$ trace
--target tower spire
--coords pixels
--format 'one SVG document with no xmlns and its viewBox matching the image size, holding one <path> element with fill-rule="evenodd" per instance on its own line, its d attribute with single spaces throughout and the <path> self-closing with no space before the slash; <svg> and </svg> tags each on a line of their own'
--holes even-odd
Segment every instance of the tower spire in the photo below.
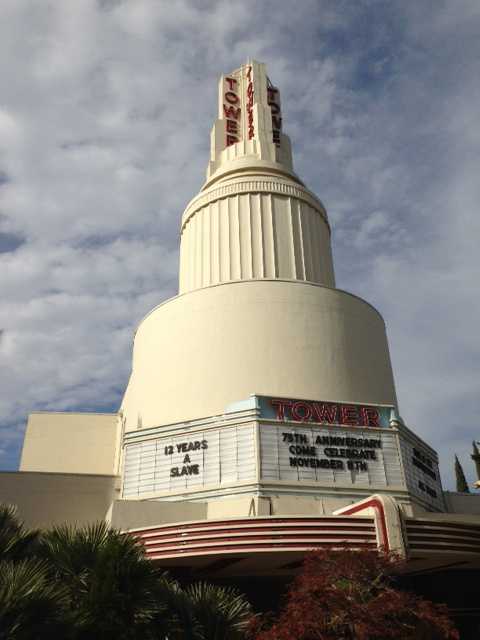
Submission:
<svg viewBox="0 0 480 640">
<path fill-rule="evenodd" d="M 278 171 L 293 175 L 293 167 L 290 140 L 283 132 L 283 122 L 279 89 L 273 85 L 267 75 L 265 64 L 252 60 L 228 74 L 221 76 L 218 87 L 218 117 L 213 126 L 211 134 L 211 156 L 207 171 L 207 184 L 222 174 L 224 170 L 241 169 L 250 166 L 270 166 Z"/>
<path fill-rule="evenodd" d="M 240 280 L 283 279 L 315 283 L 330 287 L 335 287 L 329 225 L 326 211 L 319 199 L 305 187 L 293 171 L 290 140 L 283 132 L 280 93 L 268 78 L 265 64 L 252 60 L 234 71 L 220 78 L 218 98 L 218 116 L 212 128 L 210 161 L 207 172 L 207 181 L 197 197 L 190 202 L 182 216 L 179 292 L 184 293 L 213 285 Z"/>
</svg>

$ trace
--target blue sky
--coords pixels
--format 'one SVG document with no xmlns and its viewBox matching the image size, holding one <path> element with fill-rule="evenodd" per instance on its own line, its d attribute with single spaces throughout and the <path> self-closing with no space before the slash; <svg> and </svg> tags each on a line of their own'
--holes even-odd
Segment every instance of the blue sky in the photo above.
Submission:
<svg viewBox="0 0 480 640">
<path fill-rule="evenodd" d="M 0 467 L 16 469 L 27 413 L 34 410 L 116 410 L 129 375 L 133 331 L 141 316 L 177 290 L 179 222 L 184 206 L 202 185 L 209 152 L 209 131 L 215 115 L 218 76 L 253 58 L 266 62 L 273 82 L 281 88 L 285 131 L 291 136 L 296 171 L 326 205 L 332 225 L 337 284 L 375 304 L 386 320 L 401 412 L 407 423 L 441 453 L 443 485 L 453 487 L 453 452 L 457 452 L 471 481 L 474 477 L 469 457 L 472 439 L 480 439 L 479 381 L 480 265 L 478 246 L 480 235 L 480 131 L 479 116 L 480 4 L 478 0 L 381 2 L 376 0 L 279 2 L 246 0 L 231 2 L 136 0 L 94 2 L 3 0 L 0 27 L 0 66 L 3 82 L 0 106 L 0 351 L 2 378 L 0 389 Z"/>
</svg>

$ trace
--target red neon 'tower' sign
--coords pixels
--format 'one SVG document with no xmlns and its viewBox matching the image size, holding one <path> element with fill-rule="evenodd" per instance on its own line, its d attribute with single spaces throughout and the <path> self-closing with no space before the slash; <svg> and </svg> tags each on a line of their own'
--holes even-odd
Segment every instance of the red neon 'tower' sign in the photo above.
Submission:
<svg viewBox="0 0 480 640">
<path fill-rule="evenodd" d="M 225 81 L 226 85 L 224 95 L 224 100 L 223 109 L 226 120 L 226 147 L 239 142 L 239 134 L 238 125 L 241 115 L 240 99 L 236 91 L 236 86 L 238 82 L 234 77 L 225 77 Z"/>
<path fill-rule="evenodd" d="M 380 415 L 378 409 L 372 406 L 330 403 L 299 400 L 279 399 L 271 399 L 271 405 L 276 410 L 276 420 L 288 420 L 302 422 L 313 422 L 351 426 L 368 427 L 380 427 Z"/>
</svg>

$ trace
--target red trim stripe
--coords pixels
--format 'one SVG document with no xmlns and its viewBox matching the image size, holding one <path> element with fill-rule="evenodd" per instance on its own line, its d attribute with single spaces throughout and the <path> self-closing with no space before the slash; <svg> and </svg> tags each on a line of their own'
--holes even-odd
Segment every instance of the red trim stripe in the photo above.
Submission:
<svg viewBox="0 0 480 640">
<path fill-rule="evenodd" d="M 374 520 L 368 517 L 354 518 L 344 517 L 304 518 L 256 518 L 222 521 L 202 521 L 174 526 L 170 524 L 133 531 L 130 533 L 145 544 L 147 556 L 152 559 L 221 554 L 228 554 L 291 551 L 305 552 L 314 548 L 339 548 L 347 546 L 358 548 L 377 548 Z"/>
</svg>

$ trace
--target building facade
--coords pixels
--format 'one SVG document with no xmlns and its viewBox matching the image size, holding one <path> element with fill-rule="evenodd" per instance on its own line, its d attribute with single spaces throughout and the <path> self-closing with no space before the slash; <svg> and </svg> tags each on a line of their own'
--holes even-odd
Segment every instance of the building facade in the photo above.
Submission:
<svg viewBox="0 0 480 640">
<path fill-rule="evenodd" d="M 399 414 L 384 322 L 378 311 L 361 298 L 336 288 L 331 248 L 331 231 L 325 207 L 294 172 L 289 138 L 284 133 L 279 89 L 269 81 L 264 64 L 252 61 L 219 79 L 218 118 L 213 125 L 206 183 L 186 208 L 181 223 L 179 294 L 156 307 L 141 322 L 134 337 L 132 373 L 118 414 L 33 413 L 29 417 L 19 472 L 1 474 L 0 500 L 16 503 L 27 523 L 37 526 L 104 519 L 144 540 L 149 557 L 173 569 L 199 570 L 210 577 L 290 574 L 306 550 L 317 547 L 389 548 L 406 557 L 415 571 L 434 571 L 443 567 L 480 568 L 480 496 L 443 492 L 436 452 L 403 422 Z"/>
</svg>

